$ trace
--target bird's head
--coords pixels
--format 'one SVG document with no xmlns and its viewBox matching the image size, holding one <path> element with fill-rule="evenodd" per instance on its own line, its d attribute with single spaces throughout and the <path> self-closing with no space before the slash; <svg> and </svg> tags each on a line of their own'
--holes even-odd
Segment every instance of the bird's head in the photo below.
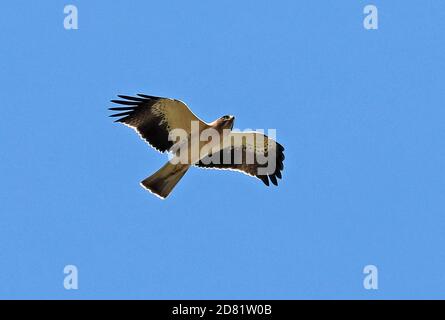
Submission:
<svg viewBox="0 0 445 320">
<path fill-rule="evenodd" d="M 235 117 L 232 115 L 226 115 L 222 117 L 218 120 L 218 121 L 223 129 L 233 129 Z"/>
</svg>

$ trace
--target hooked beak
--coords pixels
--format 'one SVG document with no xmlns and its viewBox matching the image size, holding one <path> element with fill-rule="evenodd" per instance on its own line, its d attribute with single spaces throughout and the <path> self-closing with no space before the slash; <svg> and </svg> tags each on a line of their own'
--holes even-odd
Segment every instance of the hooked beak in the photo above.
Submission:
<svg viewBox="0 0 445 320">
<path fill-rule="evenodd" d="M 235 117 L 234 116 L 230 116 L 230 129 L 232 130 L 233 129 Z"/>
</svg>

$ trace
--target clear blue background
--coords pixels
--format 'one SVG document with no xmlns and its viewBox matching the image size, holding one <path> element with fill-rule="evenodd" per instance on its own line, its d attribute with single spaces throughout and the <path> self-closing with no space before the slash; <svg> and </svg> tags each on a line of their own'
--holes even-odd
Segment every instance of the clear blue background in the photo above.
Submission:
<svg viewBox="0 0 445 320">
<path fill-rule="evenodd" d="M 373 1 L 379 7 L 379 30 L 367 31 L 362 26 L 366 1 L 254 1 L 39 1 L 12 1 L 1 4 L 0 96 L 1 112 L 0 137 L 0 298 L 350 298 L 445 298 L 445 206 L 444 202 L 445 180 L 445 106 L 445 3 L 441 1 Z M 167 159 L 150 148 L 129 128 L 112 123 L 108 116 L 109 100 L 120 94 L 138 93 L 173 97 L 186 101 L 196 114 L 209 122 L 224 114 L 235 114 L 237 128 L 275 128 L 286 151 L 285 171 L 280 186 L 267 188 L 259 181 L 234 172 L 190 170 L 167 201 L 161 201 L 141 188 L 138 182 L 157 170 Z M 79 8 L 79 31 L 68 31 L 63 28 L 63 5 L 73 3 Z M 374 263 L 379 269 L 379 291 L 368 291 L 363 288 L 363 266 Z M 79 268 L 79 291 L 68 291 L 63 288 L 63 267 L 71 263 Z"/>
</svg>

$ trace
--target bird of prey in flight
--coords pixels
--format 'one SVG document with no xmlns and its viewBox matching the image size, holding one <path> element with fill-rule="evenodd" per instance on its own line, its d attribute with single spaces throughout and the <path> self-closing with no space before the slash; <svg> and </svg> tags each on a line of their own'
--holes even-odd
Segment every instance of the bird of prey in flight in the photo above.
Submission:
<svg viewBox="0 0 445 320">
<path fill-rule="evenodd" d="M 181 101 L 174 99 L 139 94 L 135 96 L 118 95 L 119 100 L 110 100 L 114 103 L 120 105 L 108 109 L 119 112 L 110 116 L 119 118 L 114 122 L 120 122 L 134 129 L 144 141 L 160 152 L 169 152 L 174 157 L 155 173 L 141 182 L 143 187 L 162 199 L 166 198 L 191 166 L 201 168 L 239 171 L 259 179 L 269 187 L 269 180 L 275 185 L 282 176 L 284 153 L 284 148 L 274 140 L 263 134 L 255 131 L 245 132 L 232 131 L 235 117 L 230 115 L 226 115 L 212 122 L 207 123 L 200 119 Z"/>
</svg>

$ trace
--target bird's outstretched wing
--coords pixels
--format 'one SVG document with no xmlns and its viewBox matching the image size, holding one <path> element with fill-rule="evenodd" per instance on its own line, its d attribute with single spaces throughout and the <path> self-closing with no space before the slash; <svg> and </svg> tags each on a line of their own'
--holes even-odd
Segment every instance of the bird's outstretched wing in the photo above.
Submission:
<svg viewBox="0 0 445 320">
<path fill-rule="evenodd" d="M 255 132 L 232 132 L 229 137 L 231 141 L 230 145 L 205 157 L 195 164 L 196 166 L 209 169 L 232 170 L 239 171 L 259 179 L 269 187 L 269 179 L 274 185 L 278 185 L 277 178 L 281 179 L 281 171 L 283 170 L 284 152 L 283 146 L 261 133 Z"/>
<path fill-rule="evenodd" d="M 174 129 L 182 129 L 189 133 L 191 132 L 191 125 L 192 121 L 197 121 L 200 127 L 208 125 L 201 120 L 182 102 L 178 100 L 153 96 L 139 94 L 135 97 L 122 95 L 117 96 L 123 100 L 110 100 L 112 102 L 123 106 L 108 108 L 110 110 L 119 112 L 110 116 L 113 117 L 121 117 L 114 122 L 120 122 L 134 129 L 143 139 L 160 152 L 168 151 L 172 147 L 175 142 L 169 140 L 169 132 Z"/>
</svg>

